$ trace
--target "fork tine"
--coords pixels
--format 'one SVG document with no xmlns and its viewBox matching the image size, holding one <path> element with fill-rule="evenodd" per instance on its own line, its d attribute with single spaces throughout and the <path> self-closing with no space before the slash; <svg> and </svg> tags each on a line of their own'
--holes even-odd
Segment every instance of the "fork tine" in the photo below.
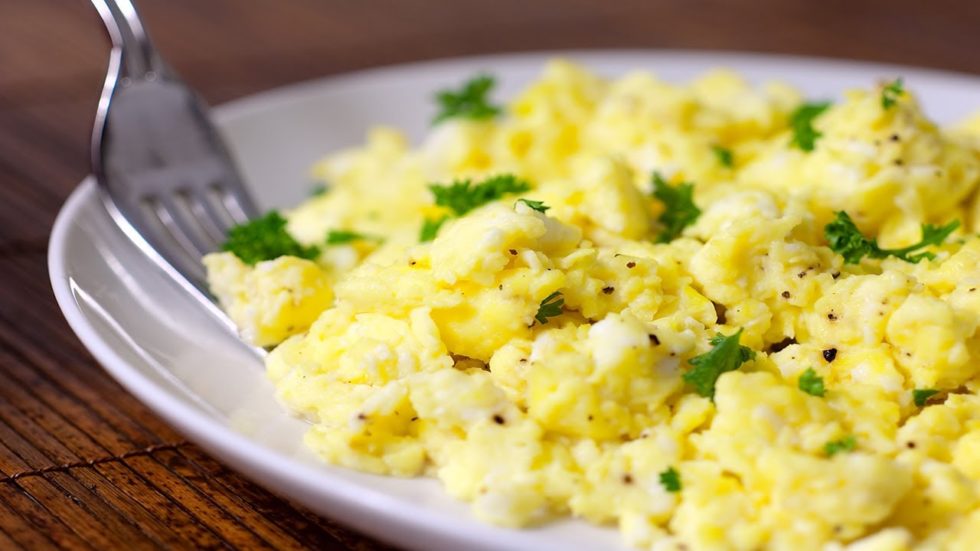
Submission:
<svg viewBox="0 0 980 551">
<path fill-rule="evenodd" d="M 202 237 L 202 231 L 183 208 L 178 205 L 174 195 L 165 195 L 157 198 L 157 213 L 164 225 L 187 252 L 191 256 L 198 259 L 215 249 L 214 242 L 210 243 Z"/>
<path fill-rule="evenodd" d="M 217 248 L 225 240 L 228 228 L 227 217 L 223 217 L 218 211 L 211 200 L 201 190 L 185 189 L 181 193 L 186 205 L 211 241 L 213 248 Z"/>
<path fill-rule="evenodd" d="M 241 224 L 246 222 L 256 217 L 258 213 L 248 197 L 239 191 L 223 186 L 215 185 L 213 189 L 217 192 L 223 204 L 228 212 L 236 223 Z"/>
</svg>

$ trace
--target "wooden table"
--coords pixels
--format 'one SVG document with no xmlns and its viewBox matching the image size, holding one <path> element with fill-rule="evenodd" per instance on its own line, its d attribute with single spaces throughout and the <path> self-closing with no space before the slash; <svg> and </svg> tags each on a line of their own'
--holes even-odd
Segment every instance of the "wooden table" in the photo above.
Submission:
<svg viewBox="0 0 980 551">
<path fill-rule="evenodd" d="M 48 283 L 45 260 L 47 238 L 58 207 L 87 171 L 88 134 L 105 67 L 108 44 L 92 8 L 83 0 L 0 0 L 0 549 L 272 548 L 378 549 L 382 546 L 275 496 L 223 467 L 158 419 L 105 375 L 69 330 L 56 307 Z M 863 58 L 980 73 L 980 1 L 862 0 L 659 1 L 511 0 L 141 0 L 139 4 L 161 50 L 184 77 L 213 104 L 295 81 L 365 67 L 420 59 L 490 52 L 581 47 L 658 47 L 735 49 Z"/>
</svg>

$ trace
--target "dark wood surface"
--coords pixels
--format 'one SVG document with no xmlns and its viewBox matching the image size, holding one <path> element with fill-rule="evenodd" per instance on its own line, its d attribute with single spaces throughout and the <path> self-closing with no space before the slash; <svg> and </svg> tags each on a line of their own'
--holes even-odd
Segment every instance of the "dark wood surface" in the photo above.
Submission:
<svg viewBox="0 0 980 551">
<path fill-rule="evenodd" d="M 0 549 L 278 548 L 379 549 L 380 545 L 272 495 L 211 459 L 128 395 L 102 371 L 69 330 L 56 307 L 49 288 L 45 260 L 47 236 L 60 204 L 87 171 L 88 134 L 105 66 L 107 43 L 94 11 L 85 0 L 0 0 Z M 654 47 L 735 49 L 856 58 L 927 66 L 980 74 L 980 5 L 978 1 L 741 0 L 602 1 L 566 0 L 143 0 L 138 3 L 161 51 L 212 104 L 296 81 L 354 69 L 421 59 L 503 51 L 597 47 Z"/>
</svg>

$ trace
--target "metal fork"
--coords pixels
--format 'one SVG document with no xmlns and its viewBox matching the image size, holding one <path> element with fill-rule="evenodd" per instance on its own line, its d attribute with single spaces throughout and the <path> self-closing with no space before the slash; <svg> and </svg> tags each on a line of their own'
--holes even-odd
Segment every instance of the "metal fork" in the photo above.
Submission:
<svg viewBox="0 0 980 551">
<path fill-rule="evenodd" d="M 152 44 L 130 0 L 92 0 L 104 23 L 112 42 L 109 66 L 98 108 L 91 143 L 92 168 L 109 214 L 135 244 L 231 329 L 235 326 L 216 305 L 208 290 L 201 256 L 218 249 L 229 228 L 255 217 L 258 212 L 221 138 L 209 119 L 207 106 L 164 62 Z"/>
</svg>

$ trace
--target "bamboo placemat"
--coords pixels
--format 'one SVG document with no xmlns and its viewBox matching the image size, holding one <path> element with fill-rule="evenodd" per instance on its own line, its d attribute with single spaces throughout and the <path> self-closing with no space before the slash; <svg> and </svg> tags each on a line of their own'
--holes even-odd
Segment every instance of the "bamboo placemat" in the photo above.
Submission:
<svg viewBox="0 0 980 551">
<path fill-rule="evenodd" d="M 81 0 L 0 0 L 0 549 L 130 549 L 169 548 L 382 549 L 381 545 L 279 498 L 222 466 L 166 425 L 111 380 L 88 355 L 66 325 L 51 296 L 45 262 L 47 236 L 58 208 L 87 170 L 87 140 L 108 52 L 99 23 L 88 3 Z M 139 3 L 160 48 L 184 77 L 214 103 L 292 82 L 357 68 L 427 58 L 500 51 L 579 47 L 685 47 L 760 50 L 873 59 L 980 73 L 980 3 L 943 1 L 769 0 L 728 2 L 703 0 L 638 1 L 527 0 L 376 0 L 144 0 Z"/>
</svg>

